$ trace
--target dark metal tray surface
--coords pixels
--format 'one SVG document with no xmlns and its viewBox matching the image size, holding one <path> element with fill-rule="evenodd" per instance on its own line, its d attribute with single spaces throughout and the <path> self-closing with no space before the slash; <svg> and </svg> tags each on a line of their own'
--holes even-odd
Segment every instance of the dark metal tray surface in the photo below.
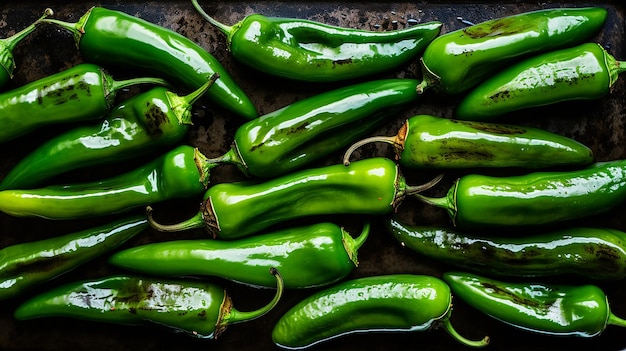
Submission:
<svg viewBox="0 0 626 351">
<path fill-rule="evenodd" d="M 601 6 L 608 8 L 609 16 L 603 31 L 593 40 L 602 44 L 619 60 L 626 56 L 624 40 L 624 6 L 619 2 L 463 2 L 337 2 L 331 1 L 285 2 L 276 1 L 222 2 L 200 1 L 207 11 L 226 24 L 234 24 L 245 16 L 255 12 L 267 15 L 310 19 L 334 25 L 375 30 L 407 27 L 409 20 L 421 22 L 436 20 L 443 22 L 442 33 L 465 27 L 466 21 L 477 22 L 546 7 Z M 287 309 L 317 289 L 287 291 L 278 307 L 260 319 L 232 326 L 217 340 L 195 339 L 185 335 L 165 332 L 158 327 L 123 326 L 63 319 L 46 319 L 18 322 L 12 318 L 13 309 L 30 295 L 0 303 L 0 350 L 187 350 L 196 349 L 219 350 L 277 350 L 271 341 L 271 328 Z M 348 83 L 310 84 L 287 81 L 260 74 L 234 61 L 226 49 L 224 36 L 199 16 L 189 1 L 128 1 L 112 0 L 97 2 L 69 1 L 6 1 L 0 4 L 0 36 L 5 37 L 26 26 L 47 7 L 53 8 L 57 19 L 75 21 L 92 6 L 101 6 L 124 11 L 179 32 L 197 42 L 218 58 L 250 97 L 262 115 L 295 101 Z M 617 82 L 611 95 L 598 101 L 567 103 L 514 115 L 507 122 L 539 127 L 576 139 L 592 148 L 598 161 L 626 158 L 624 125 L 626 86 L 623 78 Z M 492 341 L 487 350 L 557 350 L 580 349 L 617 350 L 626 348 L 623 329 L 610 326 L 600 337 L 589 339 L 554 337 L 519 330 L 492 319 L 473 309 L 459 299 L 455 299 L 452 322 L 463 336 L 476 339 L 488 334 Z M 15 55 L 18 67 L 10 87 L 16 87 L 82 62 L 70 34 L 52 26 L 43 26 L 16 48 Z M 348 278 L 397 273 L 425 274 L 439 276 L 451 267 L 420 256 L 399 245 L 376 219 L 372 217 L 372 234 L 359 253 L 360 265 Z M 363 333 L 342 337 L 316 346 L 311 350 L 465 350 L 442 329 L 411 333 Z M 195 107 L 193 127 L 184 143 L 196 146 L 207 156 L 219 156 L 229 148 L 234 132 L 242 121 L 225 113 L 202 99 Z M 51 237 L 105 222 L 108 218 L 55 222 L 38 219 L 16 218 L 0 213 L 0 247 Z M 457 98 L 428 95 L 404 113 L 389 116 L 389 122 L 373 135 L 393 135 L 408 116 L 422 113 L 451 118 Z M 52 127 L 3 145 L 0 155 L 0 177 L 39 143 L 62 128 Z M 398 210 L 397 217 L 411 223 L 449 225 L 448 217 L 443 212 L 407 198 Z M 232 293 L 235 305 L 241 310 L 254 309 L 270 300 L 271 289 L 257 289 L 216 279 Z M 33 293 L 70 281 L 101 277 L 121 272 L 106 264 L 106 257 L 101 257 L 37 289 Z M 202 229 L 168 235 L 149 229 L 123 245 L 129 247 L 146 243 L 187 238 L 202 238 L 206 236 Z M 598 283 L 608 294 L 613 313 L 626 318 L 626 281 Z M 625 204 L 606 214 L 581 220 L 578 224 L 606 226 L 626 231 Z M 162 217 L 162 221 L 183 219 L 195 212 L 201 199 L 188 199 L 158 205 L 162 216 L 170 209 L 172 218 Z M 118 166 L 70 174 L 63 181 L 82 180 L 110 175 L 132 166 L 130 162 Z M 223 166 L 213 170 L 213 183 L 241 180 L 243 176 L 233 167 Z M 391 147 L 384 145 L 369 145 L 354 154 L 354 158 L 392 155 Z M 359 231 L 361 221 L 358 216 L 330 216 L 326 218 L 354 231 Z M 415 62 L 400 70 L 377 77 L 420 77 L 419 65 Z M 405 176 L 416 183 L 431 178 L 435 173 L 406 171 Z M 473 170 L 448 172 L 440 187 L 441 195 L 456 177 Z M 331 155 L 312 166 L 339 163 L 341 155 Z M 121 68 L 110 68 L 109 72 L 120 77 L 137 73 Z M 119 95 L 118 101 L 137 93 L 139 88 L 133 88 Z M 550 281 L 580 283 L 582 279 L 555 278 Z"/>
</svg>

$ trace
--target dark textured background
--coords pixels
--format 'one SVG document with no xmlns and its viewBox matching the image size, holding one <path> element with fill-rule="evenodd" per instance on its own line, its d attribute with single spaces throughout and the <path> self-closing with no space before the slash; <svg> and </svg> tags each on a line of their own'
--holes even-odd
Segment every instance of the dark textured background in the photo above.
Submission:
<svg viewBox="0 0 626 351">
<path fill-rule="evenodd" d="M 458 17 L 475 23 L 494 18 L 547 7 L 601 5 L 610 11 L 605 28 L 594 40 L 605 46 L 618 58 L 624 59 L 624 6 L 618 2 L 522 2 L 514 1 L 478 3 L 466 2 L 339 2 L 329 1 L 307 2 L 254 1 L 250 2 L 220 2 L 202 1 L 205 10 L 224 23 L 233 24 L 249 14 L 257 12 L 267 15 L 306 18 L 331 24 L 372 30 L 406 26 L 409 18 L 422 22 L 438 20 L 444 23 L 442 33 L 464 27 Z M 26 297 L 0 302 L 0 349 L 97 350 L 182 350 L 199 349 L 222 350 L 274 350 L 270 337 L 271 329 L 282 313 L 313 290 L 286 292 L 279 306 L 263 318 L 250 322 L 232 326 L 217 340 L 199 340 L 183 335 L 165 332 L 158 327 L 130 327 L 63 319 L 44 319 L 17 323 L 12 317 L 13 309 Z M 262 115 L 298 100 L 339 86 L 355 83 L 309 84 L 287 81 L 259 74 L 233 61 L 226 49 L 224 37 L 201 18 L 188 1 L 7 1 L 0 3 L 0 37 L 9 36 L 32 22 L 48 6 L 55 10 L 55 18 L 74 22 L 93 5 L 121 10 L 159 24 L 183 34 L 200 44 L 220 60 L 251 98 Z M 625 86 L 621 77 L 611 95 L 599 101 L 566 103 L 516 114 L 505 122 L 536 126 L 576 139 L 592 148 L 598 160 L 612 160 L 626 157 L 624 138 Z M 476 339 L 488 334 L 493 339 L 489 350 L 548 350 L 580 348 L 586 349 L 615 350 L 626 348 L 623 330 L 611 326 L 599 337 L 592 339 L 562 338 L 538 335 L 514 329 L 487 317 L 456 299 L 452 321 L 462 335 Z M 42 26 L 16 49 L 15 55 L 18 66 L 12 88 L 70 67 L 82 61 L 70 35 L 54 26 Z M 421 257 L 403 248 L 385 232 L 378 218 L 372 218 L 373 232 L 359 254 L 360 265 L 350 277 L 397 273 L 428 274 L 438 276 L 450 267 Z M 356 334 L 319 345 L 315 350 L 391 350 L 395 349 L 454 350 L 463 348 L 441 329 L 426 332 L 406 334 Z M 196 105 L 194 126 L 184 142 L 196 146 L 207 156 L 219 156 L 229 148 L 234 131 L 242 122 L 202 100 Z M 62 234 L 107 222 L 110 218 L 55 222 L 38 219 L 14 218 L 0 213 L 0 247 Z M 389 116 L 389 122 L 374 134 L 393 135 L 406 118 L 421 112 L 450 118 L 457 97 L 440 97 L 431 92 L 403 113 Z M 0 177 L 40 142 L 61 131 L 62 127 L 53 127 L 2 145 L 0 153 Z M 444 212 L 407 198 L 396 213 L 401 219 L 413 223 L 450 225 Z M 271 299 L 272 290 L 259 290 L 216 279 L 232 293 L 235 306 L 241 310 L 255 309 Z M 106 256 L 87 264 L 35 290 L 32 294 L 68 281 L 100 277 L 120 272 L 106 264 Z M 194 214 L 201 199 L 190 199 L 156 205 L 155 214 L 162 221 L 177 221 Z M 618 316 L 626 317 L 626 281 L 598 283 L 606 291 L 613 310 Z M 125 247 L 172 239 L 205 237 L 203 230 L 169 234 L 148 230 L 126 243 Z M 73 173 L 59 178 L 57 182 L 83 181 L 116 174 L 132 167 L 135 161 L 111 167 Z M 623 214 L 626 205 L 621 205 L 609 213 L 568 224 L 601 225 L 626 230 Z M 367 145 L 353 155 L 353 159 L 374 156 L 392 156 L 391 147 L 383 145 Z M 221 166 L 213 171 L 213 183 L 244 179 L 233 166 Z M 328 216 L 323 219 L 334 221 L 356 232 L 362 223 L 357 216 Z M 401 70 L 376 77 L 420 77 L 419 66 L 414 63 Z M 430 193 L 441 196 L 456 177 L 466 172 L 449 172 L 443 183 Z M 404 171 L 409 183 L 414 184 L 432 178 L 433 173 Z M 106 67 L 115 78 L 140 74 L 120 67 Z M 320 165 L 339 163 L 341 155 L 333 155 L 315 164 Z M 590 280 L 565 278 L 549 279 L 556 282 L 585 283 Z M 118 95 L 119 100 L 138 92 L 138 87 Z M 298 220 L 299 224 L 320 218 Z"/>
</svg>

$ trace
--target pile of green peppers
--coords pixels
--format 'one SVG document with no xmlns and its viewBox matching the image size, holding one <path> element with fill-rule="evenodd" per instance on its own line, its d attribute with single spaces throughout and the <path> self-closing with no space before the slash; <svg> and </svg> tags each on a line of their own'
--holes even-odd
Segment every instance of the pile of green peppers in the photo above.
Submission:
<svg viewBox="0 0 626 351">
<path fill-rule="evenodd" d="M 626 201 L 626 153 L 605 149 L 589 130 L 605 121 L 589 121 L 625 95 L 619 76 L 626 68 L 616 55 L 624 44 L 606 39 L 618 22 L 610 6 L 510 9 L 500 17 L 455 21 L 425 12 L 384 15 L 384 25 L 331 23 L 328 16 L 276 16 L 293 4 L 253 5 L 270 13 L 229 13 L 227 6 L 188 0 L 180 17 L 202 29 L 194 34 L 180 30 L 167 17 L 158 22 L 140 10 L 102 4 L 77 12 L 54 11 L 32 12 L 29 26 L 14 24 L 16 33 L 0 41 L 0 142 L 10 151 L 0 163 L 0 302 L 12 322 L 6 333 L 44 333 L 37 328 L 57 320 L 79 320 L 78 328 L 93 328 L 90 335 L 119 340 L 114 332 L 130 331 L 154 339 L 157 347 L 170 342 L 198 348 L 197 339 L 218 339 L 208 347 L 274 349 L 364 348 L 387 338 L 399 343 L 418 341 L 451 349 L 518 346 L 592 338 L 623 349 L 625 342 L 611 340 L 613 326 L 626 327 L 624 304 L 612 305 L 626 276 L 626 228 L 615 218 Z M 37 67 L 42 77 L 14 79 L 28 46 L 50 37 L 72 44 L 72 58 L 54 57 L 62 68 Z M 246 321 L 259 334 L 242 336 L 227 326 Z M 563 130 L 562 125 L 586 126 L 587 130 Z M 0 339 L 0 348 L 20 348 L 15 346 Z M 152 333 L 162 329 L 177 333 Z"/>
</svg>

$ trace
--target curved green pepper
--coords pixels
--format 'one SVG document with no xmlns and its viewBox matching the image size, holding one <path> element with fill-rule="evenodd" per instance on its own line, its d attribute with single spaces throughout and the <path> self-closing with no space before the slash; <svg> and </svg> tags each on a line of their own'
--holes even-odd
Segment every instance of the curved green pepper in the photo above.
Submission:
<svg viewBox="0 0 626 351">
<path fill-rule="evenodd" d="M 435 21 L 417 25 L 400 30 L 385 32 L 378 32 L 333 26 L 313 21 L 299 19 L 267 17 L 259 14 L 249 15 L 233 26 L 228 26 L 217 21 L 206 13 L 200 6 L 197 0 L 192 0 L 193 5 L 203 18 L 221 31 L 227 38 L 228 49 L 238 61 L 264 73 L 296 80 L 319 82 L 338 81 L 373 75 L 391 70 L 407 63 L 421 54 L 429 43 L 439 34 L 442 24 Z"/>
<path fill-rule="evenodd" d="M 424 79 L 419 88 L 420 93 L 431 87 L 442 93 L 457 94 L 466 91 L 513 61 L 531 54 L 583 43 L 599 31 L 606 21 L 607 10 L 599 7 L 588 7 L 584 8 L 556 8 L 533 11 L 487 21 L 441 35 L 432 42 L 426 49 L 421 60 Z"/>
<path fill-rule="evenodd" d="M 28 242 L 6 247 L 0 250 L 0 300 L 16 297 L 34 287 L 44 283 L 96 257 L 111 251 L 149 226 L 144 216 L 134 216 L 111 222 L 107 224 L 73 233 L 38 241 Z"/>
<path fill-rule="evenodd" d="M 3 126 L 0 130 L 0 142 L 7 141 L 23 135 L 37 128 L 55 123 L 65 123 L 92 120 L 100 118 L 112 108 L 117 93 L 126 87 L 137 84 L 149 84 L 168 85 L 163 79 L 147 77 L 116 81 L 100 67 L 92 64 L 82 63 L 58 73 L 43 78 L 27 84 L 23 86 L 0 94 L 0 122 Z"/>
<path fill-rule="evenodd" d="M 462 99 L 456 111 L 456 118 L 471 120 L 488 120 L 514 111 L 572 100 L 592 100 L 601 98 L 609 94 L 619 75 L 626 70 L 626 62 L 617 60 L 598 44 L 588 43 L 577 46 L 546 53 L 527 59 L 503 70 L 481 83 Z"/>
<path fill-rule="evenodd" d="M 256 108 L 219 61 L 204 49 L 186 37 L 171 30 L 125 13 L 100 7 L 93 7 L 74 24 L 51 19 L 46 19 L 42 21 L 56 24 L 72 32 L 79 50 L 85 59 L 98 63 L 140 68 L 160 74 L 172 82 L 176 82 L 192 90 L 198 89 L 216 72 L 221 78 L 215 84 L 214 88 L 207 92 L 207 96 L 215 103 L 234 113 L 247 119 L 257 118 Z"/>
<path fill-rule="evenodd" d="M 0 68 L 0 87 L 4 87 L 13 77 L 13 74 L 16 66 L 13 52 L 16 46 L 25 38 L 36 29 L 37 26 L 45 17 L 53 15 L 52 9 L 46 8 L 42 16 L 37 20 L 12 36 L 6 38 L 0 39 Z"/>
<path fill-rule="evenodd" d="M 429 204 L 446 209 L 454 224 L 460 227 L 495 226 L 533 226 L 575 219 L 605 212 L 613 208 L 626 198 L 626 159 L 608 162 L 599 162 L 581 170 L 544 172 L 536 172 L 523 175 L 506 177 L 497 177 L 474 174 L 463 176 L 456 181 L 444 198 L 430 198 L 420 194 L 413 195 Z"/>
<path fill-rule="evenodd" d="M 250 285 L 272 287 L 274 281 L 264 273 L 268 265 L 280 270 L 286 288 L 309 288 L 331 284 L 347 276 L 358 265 L 357 252 L 369 234 L 369 225 L 366 225 L 361 235 L 354 239 L 343 229 L 333 223 L 319 223 L 307 226 L 284 229 L 273 232 L 233 241 L 207 240 L 181 240 L 143 245 L 118 252 L 110 257 L 109 262 L 116 266 L 144 274 L 159 276 L 216 276 Z"/>
<path fill-rule="evenodd" d="M 148 208 L 148 217 L 153 228 L 162 231 L 177 231 L 205 227 L 215 238 L 230 239 L 246 236 L 286 220 L 308 216 L 328 214 L 363 214 L 380 215 L 389 213 L 401 202 L 406 195 L 421 191 L 422 187 L 429 188 L 431 184 L 420 186 L 407 186 L 395 163 L 387 158 L 372 158 L 353 162 L 347 167 L 341 164 L 303 170 L 280 177 L 257 183 L 249 182 L 221 183 L 210 187 L 205 193 L 200 210 L 195 216 L 178 224 L 170 225 L 159 224 L 152 219 L 151 208 Z"/>
<path fill-rule="evenodd" d="M 57 175 L 81 168 L 109 164 L 142 155 L 157 147 L 172 145 L 180 141 L 185 136 L 191 123 L 191 106 L 213 83 L 218 78 L 216 73 L 207 83 L 191 94 L 181 97 L 163 87 L 158 87 L 136 95 L 118 105 L 99 123 L 77 127 L 60 134 L 40 145 L 14 166 L 0 183 L 0 190 L 32 188 Z"/>
<path fill-rule="evenodd" d="M 601 289 L 594 285 L 584 285 L 576 286 L 543 284 L 534 282 L 530 283 L 520 283 L 504 282 L 462 272 L 448 272 L 443 274 L 443 279 L 448 283 L 453 293 L 472 306 L 490 316 L 514 326 L 531 331 L 553 335 L 588 337 L 593 337 L 602 333 L 608 324 L 626 327 L 626 321 L 616 316 L 611 312 L 607 297 Z"/>
<path fill-rule="evenodd" d="M 439 260 L 445 263 L 491 275 L 529 277 L 563 275 L 577 275 L 588 279 L 605 280 L 616 280 L 626 277 L 626 233 L 608 228 L 591 228 L 575 227 L 520 237 L 486 237 L 462 233 L 443 227 L 421 226 L 409 225 L 390 218 L 386 223 L 389 231 L 402 245 L 424 256 Z"/>
<path fill-rule="evenodd" d="M 277 269 L 270 269 L 270 273 L 276 277 L 277 289 L 274 298 L 265 306 L 255 311 L 243 312 L 237 310 L 233 307 L 232 300 L 223 287 L 207 282 L 184 280 L 165 281 L 131 276 L 114 276 L 95 280 L 70 283 L 53 289 L 31 298 L 19 306 L 14 313 L 15 319 L 22 320 L 47 317 L 66 317 L 98 322 L 104 322 L 131 325 L 142 325 L 152 323 L 185 333 L 195 337 L 214 339 L 219 337 L 230 324 L 245 322 L 262 316 L 274 308 L 281 298 L 283 291 L 282 279 Z"/>
<path fill-rule="evenodd" d="M 288 349 L 305 348 L 336 337 L 357 332 L 385 331 L 404 332 L 424 331 L 439 325 L 443 326 L 450 335 L 466 346 L 479 347 L 485 346 L 490 342 L 488 337 L 478 341 L 469 340 L 456 333 L 449 320 L 452 310 L 452 298 L 449 286 L 436 277 L 420 275 L 396 274 L 353 279 L 322 290 L 306 298 L 294 306 L 281 317 L 274 327 L 272 334 L 272 339 L 276 345 Z"/>
<path fill-rule="evenodd" d="M 134 208 L 170 199 L 194 196 L 203 192 L 206 187 L 202 170 L 197 164 L 198 150 L 190 146 L 182 145 L 170 151 L 146 164 L 128 172 L 99 181 L 64 185 L 55 185 L 37 189 L 21 190 L 17 189 L 0 191 L 0 211 L 18 217 L 40 217 L 59 220 L 100 216 L 128 211 Z"/>
<path fill-rule="evenodd" d="M 454 120 L 426 115 L 418 115 L 409 118 L 394 137 L 371 137 L 360 141 L 351 146 L 344 155 L 344 164 L 349 164 L 349 157 L 354 150 L 365 144 L 373 142 L 385 142 L 393 145 L 396 157 L 401 165 L 410 168 L 460 168 L 483 167 L 512 167 L 535 168 L 552 167 L 562 165 L 585 165 L 593 161 L 592 151 L 584 145 L 574 140 L 536 128 L 503 124 L 486 123 Z"/>
<path fill-rule="evenodd" d="M 221 157 L 206 160 L 206 168 L 212 168 L 223 163 L 235 164 L 245 175 L 268 178 L 288 173 L 324 156 L 331 154 L 375 129 L 395 111 L 415 101 L 419 96 L 415 91 L 418 81 L 409 79 L 385 79 L 351 85 L 340 88 L 298 101 L 246 123 L 237 129 L 231 149 Z"/>
</svg>

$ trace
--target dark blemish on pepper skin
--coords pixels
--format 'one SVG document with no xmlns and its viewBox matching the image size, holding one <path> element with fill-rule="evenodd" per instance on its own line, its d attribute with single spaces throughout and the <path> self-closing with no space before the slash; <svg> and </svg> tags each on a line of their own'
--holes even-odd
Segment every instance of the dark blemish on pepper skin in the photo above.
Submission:
<svg viewBox="0 0 626 351">
<path fill-rule="evenodd" d="M 500 134 L 512 135 L 517 134 L 523 134 L 527 132 L 525 128 L 517 126 L 506 125 L 489 123 L 485 123 L 469 121 L 463 121 L 451 120 L 455 123 L 459 123 L 469 127 L 476 130 L 482 131 L 487 133 Z"/>
<path fill-rule="evenodd" d="M 35 260 L 30 261 L 26 262 L 20 262 L 16 263 L 14 269 L 6 270 L 3 275 L 11 274 L 14 272 L 17 274 L 22 274 L 25 272 L 39 272 L 41 273 L 53 270 L 69 261 L 64 255 L 48 257 L 40 257 Z"/>
<path fill-rule="evenodd" d="M 347 59 L 335 60 L 331 63 L 333 63 L 333 66 L 351 64 L 353 60 L 350 58 Z"/>
<path fill-rule="evenodd" d="M 198 313 L 198 318 L 199 316 L 200 320 L 206 320 L 207 318 L 207 314 L 206 310 L 202 310 L 202 311 Z"/>
<path fill-rule="evenodd" d="M 484 289 L 488 289 L 493 291 L 490 293 L 497 295 L 505 297 L 517 304 L 534 308 L 538 310 L 544 311 L 548 311 L 553 304 L 548 302 L 543 303 L 514 294 L 494 284 L 487 282 L 480 282 L 480 284 Z"/>
<path fill-rule="evenodd" d="M 524 32 L 529 25 L 524 25 L 521 27 L 511 27 L 511 24 L 514 23 L 514 20 L 507 18 L 503 18 L 493 22 L 489 28 L 485 25 L 471 26 L 463 29 L 464 34 L 468 36 L 473 39 L 478 39 L 487 37 L 491 37 L 506 36 L 518 33 Z"/>
<path fill-rule="evenodd" d="M 145 112 L 147 133 L 152 137 L 160 137 L 163 133 L 161 126 L 169 122 L 168 118 L 167 113 L 157 106 L 148 102 L 147 105 L 147 111 Z"/>
<path fill-rule="evenodd" d="M 266 142 L 262 142 L 262 143 L 255 145 L 250 148 L 250 152 L 253 152 L 262 147 L 265 143 Z"/>
<path fill-rule="evenodd" d="M 137 314 L 137 309 L 134 307 L 129 307 L 128 312 L 132 314 Z"/>
</svg>

